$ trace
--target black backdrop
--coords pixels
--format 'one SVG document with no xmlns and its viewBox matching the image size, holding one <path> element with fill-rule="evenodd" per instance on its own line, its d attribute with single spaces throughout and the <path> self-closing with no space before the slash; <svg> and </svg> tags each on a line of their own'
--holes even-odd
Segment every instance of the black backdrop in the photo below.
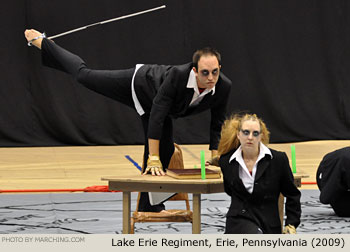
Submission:
<svg viewBox="0 0 350 252">
<path fill-rule="evenodd" d="M 0 43 L 0 146 L 25 146 L 142 144 L 143 138 L 140 121 L 135 112 L 125 106 L 87 90 L 72 80 L 70 76 L 41 66 L 39 50 L 27 47 L 23 34 L 25 28 L 34 28 L 52 35 L 84 25 L 166 4 L 167 9 L 93 28 L 56 39 L 56 43 L 81 56 L 91 68 L 108 69 L 117 69 L 133 67 L 137 63 L 181 64 L 190 61 L 194 50 L 207 45 L 217 48 L 223 55 L 222 70 L 233 82 L 228 112 L 246 111 L 256 113 L 265 120 L 272 134 L 271 142 L 284 142 L 329 139 L 350 139 L 350 87 L 349 18 L 350 8 L 347 0 L 206 0 L 17 0 L 3 2 L 0 11 L 1 38 Z M 175 138 L 178 143 L 208 143 L 210 113 L 205 113 L 175 121 Z"/>
</svg>

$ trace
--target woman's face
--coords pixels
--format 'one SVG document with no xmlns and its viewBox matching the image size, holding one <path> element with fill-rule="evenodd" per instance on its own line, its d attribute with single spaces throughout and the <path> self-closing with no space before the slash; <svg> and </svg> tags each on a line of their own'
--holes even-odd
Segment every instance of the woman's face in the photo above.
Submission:
<svg viewBox="0 0 350 252">
<path fill-rule="evenodd" d="M 261 139 L 261 130 L 259 122 L 254 120 L 246 120 L 248 121 L 243 121 L 242 126 L 238 134 L 238 138 L 242 147 L 243 151 L 247 151 L 251 152 L 254 151 L 258 151 Z"/>
</svg>

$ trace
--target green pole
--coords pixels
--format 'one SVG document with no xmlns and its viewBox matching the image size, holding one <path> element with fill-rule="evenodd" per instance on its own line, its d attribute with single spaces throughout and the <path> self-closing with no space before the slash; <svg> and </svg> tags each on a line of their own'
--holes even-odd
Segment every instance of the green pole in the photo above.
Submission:
<svg viewBox="0 0 350 252">
<path fill-rule="evenodd" d="M 291 149 L 292 165 L 292 172 L 295 173 L 296 173 L 296 158 L 295 149 L 295 145 L 291 145 Z"/>
<path fill-rule="evenodd" d="M 204 179 L 202 180 L 206 179 L 205 166 L 205 159 L 204 150 L 201 150 L 200 154 L 201 162 L 201 179 Z"/>
</svg>

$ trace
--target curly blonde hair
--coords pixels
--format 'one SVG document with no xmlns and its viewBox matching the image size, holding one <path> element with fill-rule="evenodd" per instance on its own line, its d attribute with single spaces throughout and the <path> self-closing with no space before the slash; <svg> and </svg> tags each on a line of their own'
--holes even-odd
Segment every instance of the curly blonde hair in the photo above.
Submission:
<svg viewBox="0 0 350 252">
<path fill-rule="evenodd" d="M 255 114 L 244 114 L 242 115 L 236 114 L 224 121 L 221 132 L 221 137 L 218 148 L 218 154 L 219 156 L 223 154 L 227 153 L 233 149 L 237 149 L 240 144 L 239 140 L 237 136 L 240 130 L 244 121 L 258 121 L 260 125 L 261 133 L 261 142 L 266 145 L 269 143 L 270 133 L 262 119 L 261 119 Z"/>
</svg>

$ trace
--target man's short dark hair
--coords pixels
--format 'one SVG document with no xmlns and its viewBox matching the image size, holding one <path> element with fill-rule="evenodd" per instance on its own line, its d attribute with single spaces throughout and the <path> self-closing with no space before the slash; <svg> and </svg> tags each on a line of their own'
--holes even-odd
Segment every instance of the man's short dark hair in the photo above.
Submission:
<svg viewBox="0 0 350 252">
<path fill-rule="evenodd" d="M 221 56 L 219 52 L 215 49 L 210 47 L 204 47 L 206 48 L 198 49 L 193 55 L 192 62 L 194 67 L 198 70 L 198 62 L 202 56 L 207 55 L 212 55 L 216 57 L 219 63 L 220 66 L 221 64 Z"/>
</svg>

